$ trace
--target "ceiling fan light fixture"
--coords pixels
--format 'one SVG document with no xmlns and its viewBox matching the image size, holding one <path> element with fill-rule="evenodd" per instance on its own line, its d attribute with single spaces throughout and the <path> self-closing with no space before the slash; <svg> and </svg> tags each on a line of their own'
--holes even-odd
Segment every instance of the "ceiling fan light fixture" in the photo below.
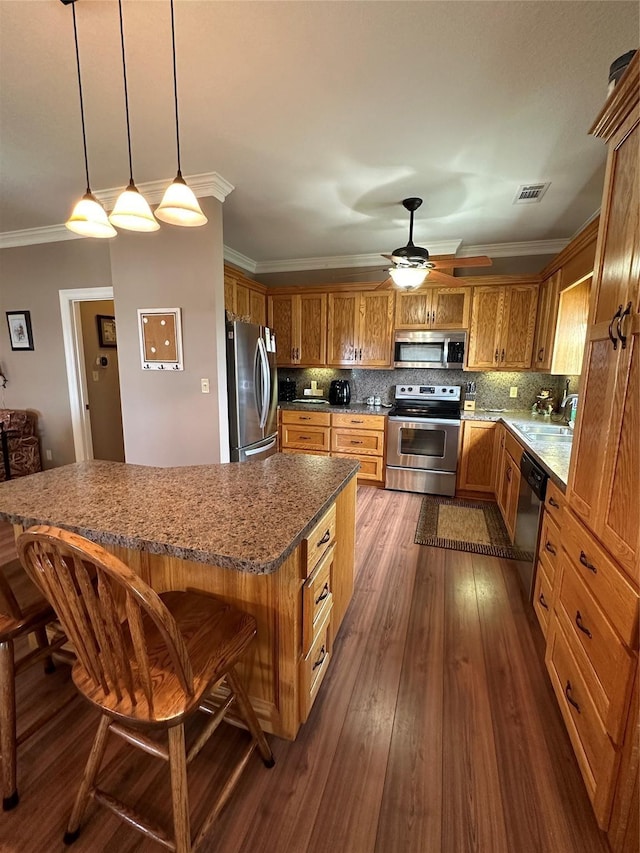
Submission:
<svg viewBox="0 0 640 853">
<path fill-rule="evenodd" d="M 412 289 L 418 287 L 424 282 L 430 271 L 428 268 L 408 267 L 393 267 L 388 271 L 395 285 L 402 289 Z"/>
<path fill-rule="evenodd" d="M 76 204 L 69 218 L 65 223 L 66 228 L 73 232 L 85 237 L 110 238 L 116 236 L 117 232 L 110 223 L 105 209 L 91 192 L 87 192 Z"/>
<path fill-rule="evenodd" d="M 187 185 L 179 171 L 177 176 L 167 189 L 160 204 L 154 212 L 157 218 L 169 224 L 186 227 L 195 227 L 203 225 L 208 222 L 193 191 Z"/>
<path fill-rule="evenodd" d="M 119 196 L 112 212 L 109 217 L 111 224 L 121 229 L 142 232 L 150 232 L 159 230 L 160 226 L 156 220 L 148 203 L 132 182 Z"/>
</svg>

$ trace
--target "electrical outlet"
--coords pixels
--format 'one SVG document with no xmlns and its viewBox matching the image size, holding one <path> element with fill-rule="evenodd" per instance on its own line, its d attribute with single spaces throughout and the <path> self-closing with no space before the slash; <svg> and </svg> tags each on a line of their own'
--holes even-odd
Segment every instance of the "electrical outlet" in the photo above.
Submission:
<svg viewBox="0 0 640 853">
<path fill-rule="evenodd" d="M 99 380 L 99 372 L 97 371 L 92 371 L 92 377 L 94 382 L 98 382 Z"/>
<path fill-rule="evenodd" d="M 517 386 L 511 386 L 510 389 L 510 398 L 517 398 L 518 394 L 518 390 Z"/>
<path fill-rule="evenodd" d="M 206 394 L 210 393 L 210 388 L 209 379 L 207 378 L 202 378 L 201 381 L 201 393 Z"/>
</svg>

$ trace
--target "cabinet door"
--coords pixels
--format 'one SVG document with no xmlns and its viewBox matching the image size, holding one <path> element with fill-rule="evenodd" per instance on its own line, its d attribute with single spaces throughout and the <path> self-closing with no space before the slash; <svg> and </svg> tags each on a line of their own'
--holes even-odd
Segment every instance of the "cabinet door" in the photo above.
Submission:
<svg viewBox="0 0 640 853">
<path fill-rule="evenodd" d="M 506 455 L 507 465 L 505 475 L 508 482 L 508 487 L 505 517 L 505 524 L 512 544 L 515 539 L 516 520 L 521 476 L 519 466 L 508 452 Z"/>
<path fill-rule="evenodd" d="M 231 313 L 235 313 L 235 278 L 225 272 L 224 277 L 224 297 L 225 309 Z"/>
<path fill-rule="evenodd" d="M 582 362 L 585 344 L 589 309 L 589 300 L 591 285 L 591 276 L 581 282 L 561 292 L 559 301 L 557 327 L 560 331 L 554 346 L 551 370 L 555 375 L 580 375 L 582 368 Z"/>
<path fill-rule="evenodd" d="M 302 294 L 297 297 L 299 317 L 299 345 L 300 349 L 299 364 L 306 366 L 326 366 L 327 303 L 327 294 Z"/>
<path fill-rule="evenodd" d="M 251 322 L 264 326 L 266 323 L 266 299 L 265 295 L 257 291 L 251 289 L 249 292 Z"/>
<path fill-rule="evenodd" d="M 295 296 L 290 295 L 269 296 L 269 326 L 276 332 L 276 352 L 277 366 L 288 366 L 296 364 L 296 341 L 294 325 L 294 304 Z"/>
<path fill-rule="evenodd" d="M 561 271 L 559 270 L 541 283 L 539 291 L 536 332 L 534 341 L 532 369 L 543 372 L 550 370 L 556 332 L 556 325 L 559 301 L 559 290 Z"/>
<path fill-rule="evenodd" d="M 356 364 L 357 350 L 360 294 L 356 293 L 343 294 L 339 293 L 328 293 L 328 300 L 327 364 L 334 366 L 352 366 Z"/>
<path fill-rule="evenodd" d="M 430 328 L 435 329 L 458 330 L 464 330 L 468 328 L 469 318 L 469 310 L 471 295 L 471 287 L 465 287 L 455 288 L 451 287 L 439 287 L 431 289 L 431 307 Z"/>
<path fill-rule="evenodd" d="M 469 341 L 468 367 L 480 369 L 494 368 L 498 366 L 500 353 L 500 337 L 504 307 L 504 287 L 486 286 L 474 287 Z"/>
<path fill-rule="evenodd" d="M 403 293 L 399 292 L 396 297 L 395 329 L 406 329 L 423 330 L 428 328 L 431 315 L 431 289 L 426 289 L 418 292 Z"/>
<path fill-rule="evenodd" d="M 458 489 L 479 492 L 493 493 L 495 488 L 495 472 L 496 430 L 497 426 L 496 422 L 463 420 L 462 447 L 458 481 Z"/>
<path fill-rule="evenodd" d="M 537 285 L 511 285 L 505 289 L 505 304 L 501 338 L 499 367 L 509 369 L 529 369 L 531 365 L 536 318 L 538 291 Z"/>
<path fill-rule="evenodd" d="M 235 288 L 235 296 L 236 314 L 242 318 L 250 318 L 251 310 L 250 298 L 251 292 L 249 288 L 237 282 Z"/>
<path fill-rule="evenodd" d="M 390 367 L 392 363 L 392 350 L 394 303 L 394 292 L 377 292 L 360 293 L 359 331 L 358 342 L 358 366 L 377 367 Z"/>
</svg>

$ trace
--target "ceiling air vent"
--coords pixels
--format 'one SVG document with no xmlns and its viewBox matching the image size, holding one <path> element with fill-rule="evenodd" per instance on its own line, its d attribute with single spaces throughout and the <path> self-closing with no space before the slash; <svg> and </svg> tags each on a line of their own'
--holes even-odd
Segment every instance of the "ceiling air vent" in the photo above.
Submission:
<svg viewBox="0 0 640 853">
<path fill-rule="evenodd" d="M 550 185 L 550 181 L 546 183 L 533 183 L 520 186 L 514 199 L 513 204 L 527 204 L 536 203 L 540 201 Z"/>
</svg>

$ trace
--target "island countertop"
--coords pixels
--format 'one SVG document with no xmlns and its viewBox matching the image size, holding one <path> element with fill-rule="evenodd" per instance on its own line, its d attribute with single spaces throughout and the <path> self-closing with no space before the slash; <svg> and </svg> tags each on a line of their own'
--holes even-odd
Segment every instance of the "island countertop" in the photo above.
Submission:
<svg viewBox="0 0 640 853">
<path fill-rule="evenodd" d="M 158 468 L 114 462 L 94 461 L 71 464 L 0 484 L 0 518 L 27 527 L 37 524 L 60 526 L 104 545 L 116 545 L 257 574 L 267 574 L 276 571 L 358 471 L 358 460 L 277 454 L 263 461 L 171 468 Z"/>
</svg>

